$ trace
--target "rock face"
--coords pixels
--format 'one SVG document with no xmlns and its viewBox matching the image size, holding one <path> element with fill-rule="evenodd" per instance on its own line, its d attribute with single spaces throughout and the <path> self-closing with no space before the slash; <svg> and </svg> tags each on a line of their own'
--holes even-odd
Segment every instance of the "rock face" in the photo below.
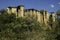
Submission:
<svg viewBox="0 0 60 40">
<path fill-rule="evenodd" d="M 17 18 L 22 17 L 31 17 L 31 18 L 36 20 L 37 21 L 41 24 L 43 24 L 47 25 L 49 21 L 49 17 L 50 17 L 48 11 L 44 10 L 40 10 L 40 11 L 33 8 L 29 9 L 24 9 L 24 6 L 22 5 L 15 7 L 9 7 L 8 6 L 7 11 L 10 15 L 12 13 L 16 14 L 16 16 Z M 53 16 L 51 18 L 54 18 L 52 20 L 55 22 L 55 17 L 54 16 L 56 15 L 54 13 L 50 14 Z"/>
</svg>

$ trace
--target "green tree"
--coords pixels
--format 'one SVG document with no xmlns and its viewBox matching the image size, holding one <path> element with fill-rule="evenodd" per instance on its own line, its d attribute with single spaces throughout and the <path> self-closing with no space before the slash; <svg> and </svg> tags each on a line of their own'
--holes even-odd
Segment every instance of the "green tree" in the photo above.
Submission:
<svg viewBox="0 0 60 40">
<path fill-rule="evenodd" d="M 41 27 L 43 26 L 39 26 L 41 25 L 35 20 L 29 17 L 25 18 L 27 17 L 21 18 L 16 18 L 15 14 L 1 14 L 0 17 L 0 40 L 55 40 L 56 34 L 54 34 L 54 30 L 52 33 L 52 30 L 46 29 L 48 30 L 45 30 Z"/>
</svg>

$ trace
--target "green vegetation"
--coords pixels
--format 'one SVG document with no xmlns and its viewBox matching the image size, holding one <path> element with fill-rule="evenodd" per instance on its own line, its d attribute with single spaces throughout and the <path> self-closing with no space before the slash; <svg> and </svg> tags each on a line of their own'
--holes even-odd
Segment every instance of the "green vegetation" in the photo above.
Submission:
<svg viewBox="0 0 60 40">
<path fill-rule="evenodd" d="M 49 28 L 45 30 L 42 28 L 44 26 L 41 26 L 38 22 L 33 19 L 26 17 L 28 18 L 16 18 L 15 14 L 1 14 L 0 17 L 0 40 L 59 40 L 60 36 L 60 27 L 59 23 L 60 25 L 60 20 L 57 20 L 56 27 L 56 29 L 54 30 L 50 30 Z"/>
<path fill-rule="evenodd" d="M 56 14 L 57 14 L 56 23 L 56 27 L 55 31 L 57 35 L 56 39 L 59 40 L 60 40 L 60 10 L 58 10 Z"/>
</svg>

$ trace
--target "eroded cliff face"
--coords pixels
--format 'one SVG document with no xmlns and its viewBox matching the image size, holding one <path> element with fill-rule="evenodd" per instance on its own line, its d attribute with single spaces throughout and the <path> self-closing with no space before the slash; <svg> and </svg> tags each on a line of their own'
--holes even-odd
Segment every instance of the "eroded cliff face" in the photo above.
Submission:
<svg viewBox="0 0 60 40">
<path fill-rule="evenodd" d="M 24 6 L 22 5 L 19 6 L 15 7 L 9 7 L 8 6 L 7 11 L 10 15 L 12 13 L 16 14 L 16 16 L 17 18 L 22 17 L 29 17 L 37 21 L 41 24 L 48 25 L 50 23 L 48 22 L 52 20 L 48 20 L 50 19 L 49 16 L 50 18 L 49 13 L 49 12 L 45 10 L 40 10 L 40 11 L 33 8 L 29 9 L 24 9 Z M 53 22 L 55 22 L 55 14 L 53 13 L 51 13 L 52 16 L 51 17 Z"/>
</svg>

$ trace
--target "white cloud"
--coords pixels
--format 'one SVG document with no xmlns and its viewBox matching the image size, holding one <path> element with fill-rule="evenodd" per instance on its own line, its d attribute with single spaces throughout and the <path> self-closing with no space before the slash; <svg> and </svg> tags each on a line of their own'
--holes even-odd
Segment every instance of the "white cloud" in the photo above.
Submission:
<svg viewBox="0 0 60 40">
<path fill-rule="evenodd" d="M 60 1 L 58 4 L 60 5 Z"/>
<path fill-rule="evenodd" d="M 53 4 L 49 5 L 53 8 L 54 8 L 54 5 Z"/>
</svg>

